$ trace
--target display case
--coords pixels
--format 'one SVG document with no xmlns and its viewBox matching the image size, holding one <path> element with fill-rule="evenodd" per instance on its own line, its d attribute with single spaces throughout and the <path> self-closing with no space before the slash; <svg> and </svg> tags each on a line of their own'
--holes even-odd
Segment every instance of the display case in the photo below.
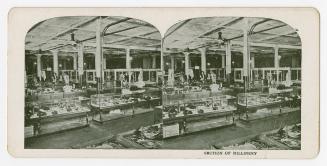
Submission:
<svg viewBox="0 0 327 166">
<path fill-rule="evenodd" d="M 281 103 L 281 101 L 279 98 L 275 97 L 272 96 L 267 93 L 255 92 L 251 92 L 249 93 L 241 93 L 237 95 L 237 102 L 238 106 L 240 106 L 248 108 L 253 108 L 257 107 L 273 105 Z"/>
<path fill-rule="evenodd" d="M 201 87 L 193 86 L 186 86 L 183 88 L 168 88 L 164 90 L 163 89 L 162 99 L 163 105 L 170 105 L 175 103 L 179 101 L 186 102 L 193 100 L 205 98 L 208 98 L 217 96 L 221 96 L 225 94 L 228 94 L 231 90 L 227 88 L 222 88 L 218 91 L 214 92 L 209 90 L 203 89 Z"/>
<path fill-rule="evenodd" d="M 143 92 L 137 93 L 119 94 L 111 93 L 99 94 L 91 95 L 91 106 L 97 108 L 103 109 L 110 108 L 115 108 L 119 106 L 129 105 L 134 104 L 142 104 L 147 101 L 152 101 L 152 102 L 156 101 L 157 105 L 160 103 L 159 100 L 162 100 L 156 90 L 145 90 Z"/>
<path fill-rule="evenodd" d="M 114 106 L 125 105 L 134 103 L 135 99 L 131 97 L 123 97 L 123 96 L 110 93 L 106 93 L 108 94 L 99 94 L 91 95 L 91 106 L 93 107 L 102 109 L 114 107 Z"/>
<path fill-rule="evenodd" d="M 26 89 L 26 93 L 25 97 L 30 101 L 40 101 L 45 102 L 47 103 L 52 101 L 53 100 L 60 100 L 64 98 L 73 98 L 81 96 L 85 96 L 85 91 L 81 89 L 73 89 L 71 86 L 70 90 L 65 92 L 63 91 L 64 87 L 60 86 L 56 86 L 58 87 L 49 87 L 43 88 L 45 87 L 39 87 L 36 89 Z"/>
<path fill-rule="evenodd" d="M 83 97 L 77 97 L 73 98 L 68 98 L 53 100 L 51 100 L 47 102 L 43 102 L 35 103 L 32 112 L 30 119 L 31 120 L 41 119 L 42 120 L 57 120 L 76 117 L 86 115 L 86 113 L 90 111 L 89 104 L 89 98 Z"/>
<path fill-rule="evenodd" d="M 219 116 L 225 116 L 231 114 L 236 110 L 235 101 L 235 97 L 228 95 L 222 95 L 218 96 L 210 97 L 195 99 L 197 100 L 183 101 L 179 101 L 175 103 L 163 105 L 163 116 L 164 124 L 167 123 L 174 122 L 185 119 L 189 121 L 205 118 Z"/>
<path fill-rule="evenodd" d="M 154 111 L 154 107 L 161 104 L 161 98 L 155 94 L 157 93 L 153 91 L 146 91 L 142 93 L 120 94 L 111 93 L 103 94 L 99 94 L 91 95 L 91 108 L 94 113 L 94 120 L 102 123 L 111 120 L 124 117 L 131 116 L 142 113 Z"/>
</svg>

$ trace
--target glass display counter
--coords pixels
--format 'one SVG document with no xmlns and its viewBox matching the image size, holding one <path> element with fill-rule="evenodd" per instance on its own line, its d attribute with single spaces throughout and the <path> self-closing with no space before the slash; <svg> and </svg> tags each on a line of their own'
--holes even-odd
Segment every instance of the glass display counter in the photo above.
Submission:
<svg viewBox="0 0 327 166">
<path fill-rule="evenodd" d="M 91 105 L 92 107 L 96 107 L 101 109 L 105 108 L 109 108 L 115 106 L 121 105 L 132 104 L 135 100 L 134 98 L 130 98 L 126 97 L 124 98 L 120 95 L 116 95 L 108 93 L 109 94 L 100 94 L 92 95 L 91 98 Z"/>
<path fill-rule="evenodd" d="M 151 101 L 155 101 L 160 100 L 160 97 L 158 96 L 156 91 L 144 91 L 141 93 L 134 93 L 121 95 L 113 94 L 114 93 L 99 94 L 91 95 L 91 106 L 97 108 L 103 109 L 108 108 L 116 108 L 117 106 L 121 106 L 133 104 L 142 104 L 142 102 Z"/>
<path fill-rule="evenodd" d="M 107 94 L 96 94 L 91 96 L 91 108 L 94 113 L 94 120 L 101 123 L 107 121 L 128 116 L 133 116 L 137 114 L 155 111 L 154 107 L 161 104 L 161 97 L 156 96 L 154 92 L 142 93 L 123 95 L 119 95 L 111 93 Z"/>
<path fill-rule="evenodd" d="M 71 118 L 75 116 L 86 115 L 86 113 L 90 111 L 88 104 L 90 99 L 89 98 L 81 97 L 77 97 L 75 98 L 66 98 L 62 99 L 52 100 L 49 102 L 43 102 L 35 103 L 33 110 L 32 108 L 32 113 L 30 118 L 31 120 L 38 119 L 51 119 L 58 120 L 64 118 Z"/>
<path fill-rule="evenodd" d="M 227 95 L 220 95 L 222 96 L 217 96 L 204 98 L 200 98 L 195 100 L 185 101 L 181 101 L 167 105 L 163 105 L 163 118 L 164 122 L 179 120 L 184 120 L 182 119 L 186 118 L 189 120 L 194 120 L 198 118 L 202 118 L 218 116 L 225 116 L 229 114 L 232 114 L 236 109 L 235 104 L 233 100 L 235 97 Z"/>
<path fill-rule="evenodd" d="M 32 101 L 36 101 L 49 102 L 52 100 L 60 100 L 64 98 L 73 98 L 81 96 L 83 96 L 86 94 L 84 90 L 78 89 L 72 89 L 68 92 L 63 92 L 63 87 L 58 88 L 53 88 L 47 87 L 49 88 L 43 88 L 39 87 L 39 88 L 33 90 L 31 89 L 27 89 L 26 92 L 26 97 L 27 97 Z"/>
<path fill-rule="evenodd" d="M 253 107 L 257 107 L 270 105 L 277 104 L 281 103 L 281 100 L 278 98 L 270 96 L 268 93 L 254 92 L 250 92 L 252 93 L 241 93 L 237 95 L 237 103 L 239 106 L 248 107 L 246 108 Z"/>
<path fill-rule="evenodd" d="M 216 92 L 204 89 L 201 89 L 201 87 L 186 86 L 183 88 L 168 88 L 164 90 L 163 89 L 162 99 L 163 105 L 169 105 L 179 101 L 186 102 L 193 100 L 205 98 L 208 98 L 217 96 L 221 96 L 225 94 L 228 94 L 231 90 L 227 88 L 221 88 L 221 90 Z"/>
</svg>

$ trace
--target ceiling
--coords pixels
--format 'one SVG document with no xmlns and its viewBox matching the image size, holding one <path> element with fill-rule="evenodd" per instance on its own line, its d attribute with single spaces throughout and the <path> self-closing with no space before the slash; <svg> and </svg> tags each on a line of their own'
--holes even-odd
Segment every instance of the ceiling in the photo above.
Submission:
<svg viewBox="0 0 327 166">
<path fill-rule="evenodd" d="M 201 18 L 196 18 L 182 21 L 172 26 L 167 32 L 163 44 L 165 50 L 173 50 L 177 48 L 182 49 L 196 49 L 206 47 L 210 49 L 224 50 L 224 46 L 218 47 L 217 40 L 218 36 L 218 32 L 222 32 L 222 38 L 231 41 L 232 45 L 231 50 L 242 50 L 243 46 L 243 37 L 244 29 L 250 30 L 252 25 L 256 25 L 252 30 L 248 38 L 248 42 L 259 45 L 263 43 L 268 46 L 264 47 L 251 47 L 251 50 L 255 52 L 269 52 L 271 49 L 270 45 L 297 46 L 301 46 L 301 41 L 296 29 L 282 22 L 281 21 L 263 18 L 253 18 L 231 17 L 205 17 Z M 247 19 L 247 27 L 245 22 Z"/>
<path fill-rule="evenodd" d="M 26 36 L 25 43 L 25 50 L 40 50 L 44 51 L 53 50 L 57 50 L 67 52 L 72 51 L 76 51 L 76 43 L 84 43 L 86 51 L 94 51 L 96 41 L 95 37 L 96 33 L 97 23 L 99 16 L 94 17 L 78 16 L 73 16 L 69 17 L 58 17 L 46 20 L 37 24 L 30 29 Z M 104 47 L 121 48 L 129 47 L 136 48 L 140 47 L 145 50 L 150 49 L 160 49 L 161 45 L 161 36 L 159 31 L 149 23 L 140 20 L 123 17 L 103 17 L 101 19 L 101 29 L 104 29 L 106 25 L 111 25 L 107 30 L 103 39 Z M 74 38 L 76 42 L 72 42 L 71 37 L 72 32 L 74 34 Z"/>
<path fill-rule="evenodd" d="M 201 18 L 196 18 L 182 21 L 172 26 L 165 34 L 163 41 L 163 45 L 165 52 L 168 50 L 182 50 L 188 48 L 194 50 L 205 47 L 214 50 L 225 50 L 224 46 L 217 46 L 218 32 L 222 32 L 222 37 L 227 40 L 231 41 L 232 45 L 231 49 L 234 51 L 242 51 L 243 46 L 243 30 L 245 27 L 245 20 L 249 21 L 246 29 L 250 29 L 251 25 L 256 25 L 252 30 L 249 39 L 250 45 L 258 43 L 267 44 L 263 46 L 252 46 L 250 50 L 259 53 L 270 53 L 274 51 L 269 45 L 277 45 L 301 47 L 301 41 L 296 29 L 280 21 L 263 18 L 222 17 L 205 17 Z M 91 17 L 81 16 L 70 16 L 68 17 L 58 17 L 46 20 L 35 25 L 28 31 L 25 41 L 25 49 L 29 51 L 43 51 L 58 50 L 64 52 L 77 52 L 77 43 L 84 43 L 85 52 L 95 52 L 95 39 L 98 16 Z M 111 25 L 106 32 L 103 40 L 104 51 L 111 54 L 124 52 L 124 50 L 114 50 L 117 49 L 131 48 L 137 50 L 153 51 L 155 50 L 160 51 L 161 45 L 161 36 L 159 31 L 152 25 L 141 20 L 123 17 L 109 17 L 101 16 L 101 29 L 108 25 Z M 75 41 L 71 41 L 71 34 L 74 34 Z M 279 49 L 286 52 L 291 49 Z"/>
</svg>

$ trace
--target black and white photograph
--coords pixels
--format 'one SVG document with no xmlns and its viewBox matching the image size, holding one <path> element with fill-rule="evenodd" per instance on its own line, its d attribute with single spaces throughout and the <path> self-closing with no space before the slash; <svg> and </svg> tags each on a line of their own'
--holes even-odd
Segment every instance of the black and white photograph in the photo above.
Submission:
<svg viewBox="0 0 327 166">
<path fill-rule="evenodd" d="M 26 36 L 25 59 L 25 148 L 38 149 L 87 148 L 94 149 L 124 149 L 128 148 L 145 149 L 151 149 L 156 148 L 162 144 L 161 116 L 161 94 L 160 75 L 161 35 L 155 27 L 144 21 L 125 17 L 105 16 L 85 16 L 67 17 L 50 18 L 38 23 L 30 29 Z"/>
<path fill-rule="evenodd" d="M 171 149 L 209 149 L 232 150 L 296 150 L 301 149 L 301 40 L 296 29 L 283 22 L 269 18 L 249 17 L 205 17 L 201 18 L 194 18 L 182 21 L 172 26 L 164 36 L 163 44 L 164 66 L 164 83 L 162 99 L 163 107 L 163 128 L 164 148 Z"/>
</svg>

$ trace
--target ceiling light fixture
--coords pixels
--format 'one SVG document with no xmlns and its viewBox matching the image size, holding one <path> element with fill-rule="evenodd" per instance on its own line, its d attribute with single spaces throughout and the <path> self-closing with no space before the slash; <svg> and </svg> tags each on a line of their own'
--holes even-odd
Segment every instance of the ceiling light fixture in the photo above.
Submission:
<svg viewBox="0 0 327 166">
<path fill-rule="evenodd" d="M 220 47 L 225 44 L 225 39 L 223 39 L 222 34 L 222 32 L 218 32 L 218 37 L 217 41 L 218 43 L 218 47 Z"/>
</svg>

